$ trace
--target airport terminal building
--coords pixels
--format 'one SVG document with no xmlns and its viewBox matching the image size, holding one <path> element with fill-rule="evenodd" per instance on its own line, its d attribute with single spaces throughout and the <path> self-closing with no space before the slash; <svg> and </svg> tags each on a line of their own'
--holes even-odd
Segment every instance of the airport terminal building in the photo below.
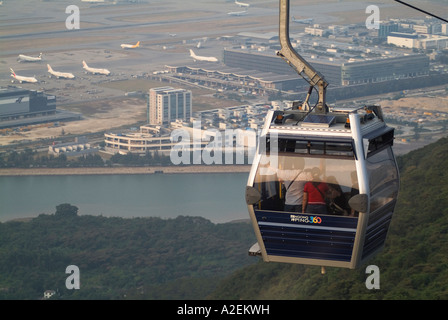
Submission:
<svg viewBox="0 0 448 320">
<path fill-rule="evenodd" d="M 306 91 L 309 85 L 286 63 L 272 51 L 261 52 L 242 49 L 224 49 L 223 54 L 223 65 L 209 62 L 201 63 L 193 63 L 181 66 L 166 66 L 168 73 L 179 79 L 215 88 L 244 90 L 251 93 L 283 91 Z M 360 85 L 429 75 L 429 57 L 424 54 L 412 54 L 404 55 L 388 53 L 383 56 L 364 58 L 345 58 L 320 55 L 313 55 L 305 59 L 320 73 L 333 88 L 354 85 Z M 163 117 L 152 112 L 151 118 L 154 119 Z"/>
<path fill-rule="evenodd" d="M 412 54 L 390 57 L 383 57 L 364 59 L 354 59 L 350 60 L 327 57 L 311 57 L 308 61 L 329 83 L 335 86 L 341 86 L 370 83 L 427 75 L 429 74 L 429 58 L 423 54 Z M 241 50 L 224 50 L 224 62 L 227 67 L 241 68 L 279 74 L 288 74 L 295 73 L 290 66 L 274 54 L 270 55 L 263 53 L 253 52 L 249 52 Z"/>
</svg>

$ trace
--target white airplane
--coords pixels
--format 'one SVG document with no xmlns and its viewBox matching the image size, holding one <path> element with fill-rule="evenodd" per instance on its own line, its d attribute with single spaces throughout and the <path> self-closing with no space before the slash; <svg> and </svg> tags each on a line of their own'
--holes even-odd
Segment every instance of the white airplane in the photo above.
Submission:
<svg viewBox="0 0 448 320">
<path fill-rule="evenodd" d="M 240 11 L 236 12 L 228 12 L 228 15 L 236 16 L 240 16 L 247 15 L 248 12 L 246 11 Z"/>
<path fill-rule="evenodd" d="M 302 19 L 297 19 L 294 17 L 292 17 L 292 21 L 297 23 L 306 24 L 311 24 L 313 23 L 313 19 L 312 18 Z"/>
<path fill-rule="evenodd" d="M 30 62 L 34 62 L 41 61 L 42 59 L 42 53 L 40 53 L 38 57 L 34 57 L 21 54 L 20 53 L 17 60 L 19 61 Z"/>
<path fill-rule="evenodd" d="M 131 49 L 136 48 L 140 46 L 140 41 L 138 41 L 135 45 L 125 44 L 121 44 L 121 48 L 126 49 Z"/>
<path fill-rule="evenodd" d="M 71 73 L 67 73 L 63 72 L 54 71 L 48 63 L 47 65 L 48 71 L 49 73 L 57 78 L 63 78 L 72 79 L 76 77 Z"/>
<path fill-rule="evenodd" d="M 250 7 L 250 4 L 245 3 L 237 1 L 238 0 L 235 0 L 235 4 L 236 4 L 240 7 Z"/>
<path fill-rule="evenodd" d="M 11 77 L 12 77 L 19 81 L 20 83 L 25 82 L 35 83 L 39 81 L 34 77 L 28 77 L 16 75 L 16 74 L 12 68 L 10 68 L 11 73 Z"/>
<path fill-rule="evenodd" d="M 197 56 L 194 52 L 194 51 L 190 49 L 190 57 L 191 57 L 196 61 L 201 61 L 216 62 L 219 60 L 215 57 L 213 57 Z"/>
<path fill-rule="evenodd" d="M 83 67 L 85 70 L 94 74 L 100 74 L 109 75 L 110 73 L 110 71 L 106 69 L 93 68 L 89 67 L 85 61 L 83 61 Z"/>
</svg>

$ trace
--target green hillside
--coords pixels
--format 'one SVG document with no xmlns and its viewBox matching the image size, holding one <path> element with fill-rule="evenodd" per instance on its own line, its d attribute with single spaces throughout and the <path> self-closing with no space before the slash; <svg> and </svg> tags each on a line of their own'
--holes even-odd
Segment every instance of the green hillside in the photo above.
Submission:
<svg viewBox="0 0 448 320">
<path fill-rule="evenodd" d="M 44 214 L 27 222 L 10 221 L 0 224 L 0 299 L 41 299 L 45 290 L 53 290 L 58 293 L 52 299 L 202 299 L 212 292 L 218 282 L 235 270 L 254 261 L 247 256 L 247 249 L 254 241 L 251 225 L 246 222 L 236 223 L 214 224 L 204 218 L 180 216 L 174 219 L 148 218 L 135 218 L 131 219 L 83 215 L 78 217 L 76 206 L 64 204 L 57 206 L 56 214 Z M 65 273 L 68 265 L 76 265 L 80 272 L 80 289 L 67 290 L 66 279 L 71 275 Z"/>
<path fill-rule="evenodd" d="M 215 299 L 386 299 L 448 299 L 448 138 L 443 138 L 437 142 L 398 158 L 401 180 L 399 198 L 384 251 L 366 265 L 356 270 L 328 268 L 326 275 L 321 275 L 319 267 L 274 263 L 265 263 L 261 261 L 240 270 L 221 283 L 218 289 L 208 298 Z M 380 289 L 367 290 L 365 282 L 368 276 L 366 269 L 367 265 L 378 265 L 380 272 Z"/>
</svg>

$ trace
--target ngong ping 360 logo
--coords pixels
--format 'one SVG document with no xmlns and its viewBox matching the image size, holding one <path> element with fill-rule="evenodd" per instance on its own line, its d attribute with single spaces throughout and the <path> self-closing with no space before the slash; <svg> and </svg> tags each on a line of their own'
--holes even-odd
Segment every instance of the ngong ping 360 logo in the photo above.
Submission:
<svg viewBox="0 0 448 320">
<path fill-rule="evenodd" d="M 322 222 L 322 218 L 317 216 L 296 215 L 290 215 L 290 218 L 291 222 L 296 222 L 314 224 L 321 224 Z"/>
</svg>

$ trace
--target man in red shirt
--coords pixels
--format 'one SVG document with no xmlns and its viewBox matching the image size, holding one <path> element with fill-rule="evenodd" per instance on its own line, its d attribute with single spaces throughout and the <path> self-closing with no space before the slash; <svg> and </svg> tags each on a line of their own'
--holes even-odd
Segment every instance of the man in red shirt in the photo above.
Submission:
<svg viewBox="0 0 448 320">
<path fill-rule="evenodd" d="M 328 185 L 320 180 L 320 169 L 316 167 L 312 169 L 312 175 L 313 179 L 305 184 L 304 189 L 302 212 L 318 214 L 327 214 L 327 209 L 325 200 L 326 194 L 329 189 Z"/>
</svg>

